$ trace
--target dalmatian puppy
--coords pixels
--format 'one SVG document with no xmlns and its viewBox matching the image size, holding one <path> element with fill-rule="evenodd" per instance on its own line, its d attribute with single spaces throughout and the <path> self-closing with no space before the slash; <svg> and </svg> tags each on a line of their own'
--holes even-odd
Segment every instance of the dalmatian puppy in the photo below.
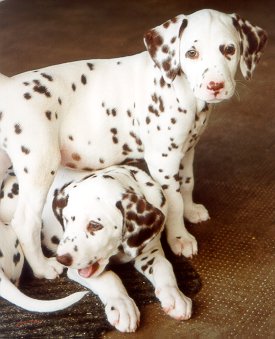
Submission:
<svg viewBox="0 0 275 339">
<path fill-rule="evenodd" d="M 41 215 L 46 196 L 60 163 L 74 169 L 99 169 L 120 163 L 127 158 L 144 158 L 154 179 L 162 185 L 168 200 L 167 231 L 168 243 L 175 254 L 191 257 L 197 253 L 197 241 L 185 228 L 183 216 L 193 222 L 199 222 L 209 218 L 206 208 L 193 202 L 192 195 L 194 182 L 193 175 L 194 148 L 207 124 L 212 104 L 229 99 L 235 92 L 235 75 L 238 63 L 245 78 L 250 79 L 259 60 L 267 39 L 265 31 L 234 14 L 229 15 L 213 10 L 202 10 L 189 15 L 180 15 L 148 31 L 144 36 L 146 51 L 136 55 L 115 59 L 78 61 L 27 72 L 10 78 L 0 76 L 0 179 L 4 176 L 8 168 L 12 163 L 20 184 L 19 202 L 12 223 L 27 259 L 37 277 L 55 278 L 63 268 L 59 263 L 44 257 L 40 244 Z"/>
<path fill-rule="evenodd" d="M 34 299 L 23 294 L 17 287 L 22 272 L 24 260 L 23 252 L 17 237 L 13 229 L 7 223 L 0 222 L 0 296 L 6 299 L 12 303 L 26 310 L 37 312 L 51 312 L 61 310 L 70 306 L 80 300 L 87 292 L 77 292 L 63 299 L 51 300 L 52 301 Z"/>
<path fill-rule="evenodd" d="M 138 168 L 143 163 L 134 161 L 129 165 L 114 166 L 94 172 L 79 172 L 66 169 L 60 169 L 57 174 L 48 194 L 42 216 L 43 224 L 42 234 L 43 244 L 51 251 L 56 254 L 58 262 L 68 267 L 68 277 L 90 289 L 99 296 L 105 306 L 105 311 L 109 322 L 122 332 L 134 332 L 139 324 L 140 313 L 135 303 L 129 296 L 121 281 L 115 273 L 105 269 L 109 262 L 123 263 L 133 261 L 135 268 L 145 276 L 154 285 L 156 294 L 165 312 L 174 318 L 181 320 L 189 319 L 191 315 L 192 304 L 190 299 L 179 290 L 171 265 L 165 257 L 160 242 L 160 236 L 163 229 L 167 213 L 167 203 L 161 186 L 157 183 L 143 170 Z M 1 192 L 0 217 L 8 222 L 12 219 L 18 200 L 18 185 L 14 176 L 10 175 L 5 182 Z"/>
</svg>

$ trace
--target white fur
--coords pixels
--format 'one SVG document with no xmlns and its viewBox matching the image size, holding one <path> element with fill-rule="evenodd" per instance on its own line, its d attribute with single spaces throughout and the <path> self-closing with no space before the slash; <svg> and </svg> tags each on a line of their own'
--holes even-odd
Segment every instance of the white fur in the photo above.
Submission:
<svg viewBox="0 0 275 339">
<path fill-rule="evenodd" d="M 125 332 L 132 332 L 137 329 L 140 319 L 140 313 L 135 303 L 129 296 L 119 277 L 113 272 L 105 269 L 109 262 L 123 263 L 133 261 L 136 269 L 148 278 L 154 286 L 156 294 L 165 312 L 175 319 L 184 320 L 191 318 L 192 301 L 179 290 L 171 265 L 165 257 L 160 242 L 160 236 L 163 229 L 167 212 L 167 204 L 160 185 L 153 181 L 151 177 L 143 171 L 133 166 L 113 166 L 104 170 L 96 171 L 92 176 L 90 172 L 78 172 L 65 169 L 60 169 L 57 174 L 48 194 L 43 212 L 43 242 L 49 250 L 58 255 L 57 259 L 68 267 L 68 277 L 88 288 L 98 295 L 105 306 L 105 310 L 108 321 L 120 331 Z M 6 179 L 3 189 L 2 203 L 0 205 L 0 217 L 9 219 L 15 211 L 18 200 L 16 195 L 11 198 L 9 194 L 16 180 L 15 176 L 11 176 Z M 82 274 L 95 264 L 99 266 L 96 271 L 86 276 Z M 132 236 L 137 240 L 142 239 L 138 245 L 132 245 L 129 241 Z M 155 230 L 151 234 L 140 237 L 142 231 L 151 229 Z M 92 234 L 88 226 L 94 223 L 96 227 Z M 64 262 L 64 258 L 72 258 L 69 263 Z M 63 223 L 64 231 L 56 217 Z M 151 213 L 150 222 L 145 220 Z M 55 239 L 61 240 L 58 247 Z M 128 224 L 132 222 L 131 229 Z"/>
<path fill-rule="evenodd" d="M 187 16 L 181 15 L 145 33 L 146 51 L 136 55 L 117 59 L 80 61 L 50 67 L 17 75 L 11 78 L 1 77 L 0 104 L 0 143 L 0 182 L 12 162 L 20 184 L 20 195 L 17 209 L 12 224 L 22 245 L 24 253 L 37 277 L 55 278 L 62 269 L 58 263 L 45 258 L 42 253 L 39 239 L 42 208 L 59 163 L 79 169 L 87 168 L 96 169 L 119 163 L 127 158 L 146 158 L 151 175 L 164 187 L 169 207 L 167 219 L 167 239 L 174 253 L 190 257 L 197 253 L 197 241 L 185 228 L 183 219 L 184 215 L 193 222 L 205 221 L 209 216 L 205 207 L 193 203 L 192 192 L 194 183 L 192 165 L 194 148 L 207 123 L 210 111 L 207 104 L 229 99 L 233 95 L 235 87 L 234 75 L 239 61 L 244 75 L 250 78 L 264 46 L 266 37 L 265 32 L 234 15 L 229 15 L 211 10 L 203 10 Z M 248 38 L 242 30 L 245 26 L 255 35 L 256 49 L 251 51 Z M 234 45 L 234 54 L 229 56 L 221 52 L 221 45 L 227 46 Z M 195 60 L 188 57 L 190 50 L 196 49 L 198 56 Z M 240 43 L 244 50 L 241 56 Z M 185 168 L 180 169 L 181 162 Z"/>
</svg>

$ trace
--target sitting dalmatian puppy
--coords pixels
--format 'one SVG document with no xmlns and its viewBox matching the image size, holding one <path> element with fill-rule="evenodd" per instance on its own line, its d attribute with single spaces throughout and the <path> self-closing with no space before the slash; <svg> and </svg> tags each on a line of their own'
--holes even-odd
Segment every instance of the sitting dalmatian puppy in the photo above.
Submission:
<svg viewBox="0 0 275 339">
<path fill-rule="evenodd" d="M 29 311 L 38 312 L 54 312 L 68 307 L 80 300 L 87 292 L 78 292 L 61 299 L 46 301 L 48 300 L 38 300 L 27 296 L 20 291 L 17 287 L 23 269 L 24 257 L 22 249 L 17 237 L 12 227 L 5 223 L 0 222 L 0 296 L 20 307 Z"/>
<path fill-rule="evenodd" d="M 265 31 L 234 14 L 230 15 L 212 10 L 202 10 L 189 15 L 180 15 L 146 32 L 143 39 L 147 50 L 136 55 L 113 59 L 80 61 L 49 67 L 20 74 L 10 78 L 0 76 L 0 183 L 12 163 L 20 186 L 19 201 L 12 222 L 26 257 L 36 277 L 54 278 L 63 270 L 59 263 L 44 257 L 40 245 L 41 213 L 49 189 L 60 164 L 76 169 L 98 169 L 121 163 L 127 158 L 144 158 L 154 179 L 162 185 L 168 201 L 167 228 L 167 240 L 174 254 L 190 257 L 197 253 L 197 241 L 185 228 L 184 217 L 193 222 L 199 222 L 209 218 L 206 208 L 192 201 L 194 148 L 208 121 L 212 104 L 231 98 L 235 91 L 235 74 L 239 64 L 244 77 L 250 79 L 261 55 L 267 39 Z"/>
<path fill-rule="evenodd" d="M 114 272 L 105 269 L 109 262 L 123 263 L 132 261 L 136 269 L 144 275 L 154 285 L 156 296 L 160 300 L 163 310 L 172 317 L 181 320 L 189 319 L 191 315 L 192 301 L 179 290 L 171 264 L 165 257 L 160 241 L 160 237 L 165 223 L 167 212 L 167 204 L 161 186 L 154 181 L 145 171 L 135 166 L 121 165 L 94 172 L 78 172 L 65 169 L 59 169 L 49 192 L 43 212 L 43 242 L 45 246 L 57 255 L 57 260 L 68 268 L 68 277 L 90 289 L 99 296 L 105 306 L 105 311 L 109 322 L 119 330 L 123 332 L 134 332 L 139 324 L 140 313 L 136 305 L 129 296 L 118 276 Z M 0 206 L 0 215 L 5 221 L 10 221 L 16 208 L 17 196 L 12 193 L 17 187 L 15 176 L 10 176 L 5 182 L 2 192 L 2 198 Z"/>
</svg>

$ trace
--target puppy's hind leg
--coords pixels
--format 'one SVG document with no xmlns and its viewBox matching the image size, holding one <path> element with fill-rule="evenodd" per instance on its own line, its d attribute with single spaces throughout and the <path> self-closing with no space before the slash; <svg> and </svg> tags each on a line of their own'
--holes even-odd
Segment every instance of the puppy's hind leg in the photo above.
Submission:
<svg viewBox="0 0 275 339">
<path fill-rule="evenodd" d="M 24 157 L 22 155 L 15 157 L 12 160 L 19 184 L 19 194 L 18 203 L 12 223 L 12 225 L 20 241 L 24 254 L 32 269 L 35 276 L 41 278 L 53 279 L 63 271 L 63 267 L 53 258 L 46 258 L 42 252 L 40 235 L 41 233 L 41 218 L 43 207 L 48 191 L 60 162 L 60 155 L 58 145 L 52 141 L 46 140 L 45 144 L 41 147 L 32 148 L 32 153 L 28 154 Z M 42 150 L 37 153 L 37 149 Z"/>
</svg>

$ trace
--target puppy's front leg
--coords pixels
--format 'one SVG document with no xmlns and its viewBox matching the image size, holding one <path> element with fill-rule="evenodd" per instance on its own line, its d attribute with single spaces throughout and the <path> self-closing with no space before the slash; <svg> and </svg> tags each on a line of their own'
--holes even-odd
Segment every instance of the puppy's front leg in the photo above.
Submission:
<svg viewBox="0 0 275 339">
<path fill-rule="evenodd" d="M 193 199 L 194 177 L 193 170 L 194 148 L 191 148 L 185 155 L 182 161 L 182 165 L 180 171 L 180 177 L 182 181 L 181 186 L 181 193 L 183 198 L 184 204 L 184 217 L 188 220 L 193 223 L 198 223 L 209 219 L 209 215 L 207 210 L 202 204 L 198 204 L 194 203 Z"/>
<path fill-rule="evenodd" d="M 151 174 L 154 179 L 162 185 L 168 205 L 168 213 L 166 223 L 167 240 L 173 252 L 177 255 L 183 255 L 187 257 L 191 257 L 197 254 L 197 244 L 196 240 L 186 229 L 183 218 L 184 212 L 184 203 L 180 191 L 180 183 L 179 170 L 182 153 L 177 149 L 172 151 L 168 158 L 159 157 L 155 151 L 155 157 L 153 152 L 148 152 L 145 157 L 147 163 Z"/>
<path fill-rule="evenodd" d="M 160 242 L 157 246 L 153 247 L 148 251 L 138 256 L 135 260 L 135 265 L 136 269 L 148 278 L 155 288 L 155 294 L 160 301 L 162 307 L 167 314 L 176 319 L 181 320 L 186 320 L 191 317 L 192 305 L 191 299 L 187 297 L 179 290 L 171 263 L 165 258 Z"/>
<path fill-rule="evenodd" d="M 119 277 L 113 271 L 105 271 L 97 277 L 85 278 L 81 277 L 75 269 L 68 269 L 67 275 L 71 279 L 91 290 L 99 297 L 105 306 L 105 311 L 108 321 L 117 329 L 122 332 L 134 332 L 138 327 L 140 319 L 140 313 L 134 301 L 129 296 Z"/>
</svg>

